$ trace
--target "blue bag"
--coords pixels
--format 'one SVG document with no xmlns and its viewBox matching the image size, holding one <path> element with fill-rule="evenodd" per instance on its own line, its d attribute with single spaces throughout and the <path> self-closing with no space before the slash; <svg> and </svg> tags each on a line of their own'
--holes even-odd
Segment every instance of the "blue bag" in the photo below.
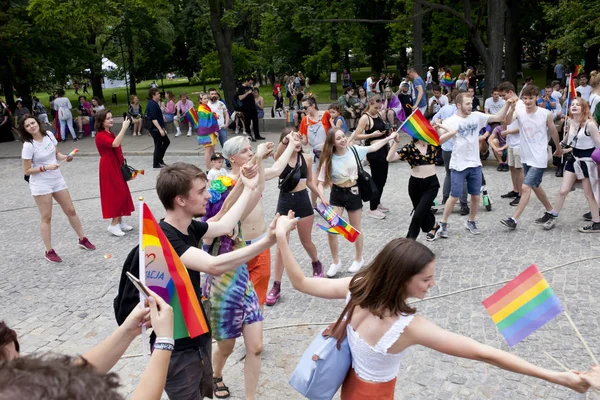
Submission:
<svg viewBox="0 0 600 400">
<path fill-rule="evenodd" d="M 331 400 L 341 386 L 352 364 L 352 358 L 346 334 L 346 324 L 341 324 L 344 328 L 340 339 L 330 335 L 333 324 L 319 333 L 303 354 L 289 381 L 290 385 L 305 397 L 311 400 Z"/>
</svg>

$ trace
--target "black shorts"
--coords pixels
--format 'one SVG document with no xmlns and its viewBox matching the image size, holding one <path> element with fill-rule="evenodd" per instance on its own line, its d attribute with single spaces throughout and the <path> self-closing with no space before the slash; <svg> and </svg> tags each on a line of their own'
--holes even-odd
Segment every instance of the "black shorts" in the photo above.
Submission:
<svg viewBox="0 0 600 400">
<path fill-rule="evenodd" d="M 578 158 L 586 158 L 591 156 L 595 148 L 585 149 L 579 149 L 573 148 L 572 155 Z M 575 161 L 573 157 L 570 157 L 565 164 L 565 171 L 568 171 L 575 174 L 574 163 Z M 583 174 L 585 178 L 589 178 L 589 172 L 587 168 L 587 164 L 585 162 L 581 162 L 580 164 Z"/>
<path fill-rule="evenodd" d="M 330 205 L 344 208 L 348 211 L 352 211 L 361 210 L 363 203 L 360 195 L 359 188 L 357 185 L 348 188 L 340 187 L 336 185 L 332 185 L 330 196 Z"/>
<path fill-rule="evenodd" d="M 309 190 L 305 189 L 297 192 L 286 192 L 280 191 L 277 207 L 277 212 L 281 215 L 287 215 L 290 210 L 294 211 L 295 217 L 304 218 L 313 215 L 314 211 L 307 191 Z"/>
</svg>

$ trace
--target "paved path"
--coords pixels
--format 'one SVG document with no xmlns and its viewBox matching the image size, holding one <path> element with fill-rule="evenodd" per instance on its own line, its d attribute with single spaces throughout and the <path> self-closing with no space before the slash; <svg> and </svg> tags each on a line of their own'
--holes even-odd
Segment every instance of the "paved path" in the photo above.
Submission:
<svg viewBox="0 0 600 400">
<path fill-rule="evenodd" d="M 22 175 L 19 159 L 0 159 L 0 181 L 4 190 L 0 204 L 3 238 L 0 248 L 5 260 L 0 281 L 0 319 L 4 319 L 19 333 L 23 354 L 49 351 L 70 354 L 80 354 L 106 337 L 116 327 L 111 303 L 116 293 L 122 262 L 137 240 L 137 229 L 123 238 L 112 237 L 106 232 L 107 222 L 102 220 L 98 195 L 97 156 L 77 157 L 74 163 L 61 166 L 87 235 L 99 248 L 94 252 L 85 252 L 76 247 L 76 237 L 60 210 L 54 210 L 53 227 L 54 246 L 65 262 L 53 266 L 42 259 L 43 247 L 38 231 L 38 212 Z M 436 285 L 429 293 L 433 296 L 509 279 L 534 262 L 542 269 L 578 259 L 600 255 L 600 236 L 580 234 L 575 229 L 583 224 L 580 215 L 587 210 L 582 191 L 576 191 L 569 196 L 559 222 L 554 231 L 544 231 L 532 222 L 543 210 L 535 199 L 525 213 L 516 232 L 508 232 L 497 222 L 513 210 L 499 195 L 508 189 L 509 175 L 489 166 L 484 169 L 495 204 L 492 213 L 481 208 L 479 216 L 481 236 L 470 235 L 462 225 L 465 218 L 456 213 L 450 219 L 450 239 L 425 244 L 437 253 Z M 586 398 L 552 384 L 502 371 L 484 364 L 450 357 L 421 348 L 412 348 L 408 353 L 398 377 L 396 397 L 402 399 L 579 399 Z M 542 352 L 548 351 L 572 368 L 587 369 L 591 361 L 562 315 L 513 348 L 508 348 L 480 302 L 496 290 L 497 286 L 474 290 L 417 304 L 419 314 L 454 332 L 467 335 L 486 344 L 504 349 L 545 367 L 556 368 Z M 264 358 L 258 392 L 261 399 L 300 399 L 287 383 L 296 362 L 321 326 L 281 327 L 290 324 L 318 324 L 334 320 L 342 310 L 342 302 L 314 299 L 294 291 L 284 278 L 281 302 L 265 311 Z M 600 284 L 598 278 L 598 260 L 577 263 L 544 274 L 596 354 L 600 356 Z M 408 227 L 411 209 L 406 189 L 409 173 L 408 165 L 399 163 L 392 165 L 383 200 L 391 209 L 388 219 L 381 221 L 364 218 L 366 259 L 370 259 L 390 238 L 404 236 Z M 134 197 L 143 196 L 158 218 L 164 213 L 153 188 L 158 171 L 151 169 L 151 155 L 131 156 L 127 159 L 132 166 L 146 169 L 146 175 L 130 183 Z M 131 393 L 139 379 L 142 367 L 141 344 L 137 339 L 114 369 L 120 375 L 124 394 Z M 200 164 L 199 149 L 192 138 L 172 138 L 173 144 L 164 161 L 168 163 L 178 160 Z M 225 369 L 225 379 L 236 399 L 243 398 L 243 363 L 237 361 L 244 354 L 240 342 Z M 151 151 L 152 143 L 149 137 L 126 137 L 125 152 Z M 315 228 L 313 237 L 325 266 L 331 262 L 324 234 Z M 268 214 L 276 209 L 277 185 L 270 182 L 263 197 Z M 306 273 L 310 270 L 309 260 L 294 233 L 292 245 Z M 560 181 L 550 171 L 544 177 L 544 186 L 553 200 Z M 0 143 L 0 155 L 19 155 L 19 146 Z M 352 257 L 352 247 L 345 242 L 341 247 L 342 261 L 348 267 Z M 76 142 L 81 152 L 91 154 L 95 149 L 90 139 Z M 68 141 L 60 146 L 66 153 L 75 146 Z M 438 174 L 443 178 L 443 169 L 439 167 Z M 136 216 L 129 220 L 135 226 Z M 272 141 L 276 134 L 267 135 Z"/>
</svg>

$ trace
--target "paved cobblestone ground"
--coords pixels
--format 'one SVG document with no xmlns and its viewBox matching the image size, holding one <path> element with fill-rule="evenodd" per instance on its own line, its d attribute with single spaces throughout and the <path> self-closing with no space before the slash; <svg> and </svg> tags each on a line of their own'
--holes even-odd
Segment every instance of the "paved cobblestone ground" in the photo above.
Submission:
<svg viewBox="0 0 600 400">
<path fill-rule="evenodd" d="M 98 248 L 96 252 L 85 252 L 76 246 L 76 236 L 59 208 L 54 210 L 52 243 L 65 262 L 53 266 L 42 259 L 43 247 L 38 231 L 38 212 L 21 173 L 19 159 L 0 159 L 0 180 L 4 189 L 0 206 L 3 238 L 0 248 L 5 260 L 0 281 L 0 319 L 4 319 L 19 333 L 23 354 L 49 351 L 76 355 L 105 339 L 116 326 L 112 309 L 122 263 L 127 253 L 137 242 L 137 229 L 123 238 L 108 236 L 106 221 L 102 220 L 98 195 L 97 157 L 80 157 L 72 164 L 61 167 L 87 235 Z M 514 210 L 499 195 L 509 189 L 509 174 L 497 172 L 490 164 L 485 170 L 489 190 L 495 201 L 491 213 L 481 207 L 479 217 L 481 236 L 472 236 L 463 226 L 465 218 L 456 213 L 450 219 L 450 239 L 426 243 L 437 255 L 436 286 L 429 293 L 434 296 L 480 285 L 510 279 L 533 262 L 543 269 L 570 261 L 600 255 L 598 235 L 577 233 L 577 227 L 582 226 L 581 214 L 588 210 L 581 190 L 571 193 L 555 230 L 544 231 L 532 222 L 544 209 L 534 198 L 515 232 L 508 232 L 497 222 Z M 484 364 L 450 357 L 422 348 L 414 348 L 409 351 L 398 377 L 396 397 L 402 399 L 580 399 L 585 397 L 548 383 L 502 371 Z M 482 300 L 497 290 L 497 286 L 474 290 L 418 304 L 418 312 L 443 327 L 513 353 L 542 366 L 556 368 L 542 351 L 548 351 L 574 369 L 586 369 L 592 362 L 562 314 L 525 341 L 509 350 L 481 304 Z M 287 382 L 300 356 L 321 326 L 281 327 L 290 324 L 319 324 L 334 320 L 342 309 L 342 302 L 317 299 L 295 292 L 284 277 L 282 299 L 275 307 L 266 309 L 264 340 L 265 348 L 258 392 L 263 399 L 300 399 Z M 545 276 L 570 313 L 596 355 L 600 355 L 598 260 L 590 260 L 547 272 Z M 383 222 L 364 217 L 365 258 L 370 259 L 389 239 L 406 235 L 411 208 L 407 192 L 408 166 L 402 163 L 391 166 L 383 201 L 392 210 Z M 158 218 L 163 212 L 154 190 L 157 171 L 151 169 L 151 156 L 130 157 L 128 162 L 138 168 L 146 168 L 146 175 L 130 183 L 134 197 L 143 196 Z M 131 394 L 142 371 L 141 342 L 137 339 L 114 369 L 121 377 L 123 394 Z M 243 345 L 241 339 L 225 369 L 225 379 L 235 398 L 243 398 Z M 331 262 L 324 234 L 315 228 L 313 238 L 325 266 Z M 276 183 L 269 183 L 264 196 L 265 210 L 275 211 L 277 195 Z M 545 174 L 543 185 L 553 201 L 560 182 L 550 170 Z M 301 265 L 309 272 L 310 262 L 294 234 L 291 240 Z M 182 161 L 200 163 L 200 156 L 167 155 L 166 162 Z M 342 261 L 348 267 L 353 255 L 352 246 L 345 242 L 341 247 Z M 444 171 L 440 168 L 437 175 L 443 180 Z M 135 226 L 136 214 L 128 221 Z M 182 141 L 173 148 L 185 148 Z"/>
</svg>

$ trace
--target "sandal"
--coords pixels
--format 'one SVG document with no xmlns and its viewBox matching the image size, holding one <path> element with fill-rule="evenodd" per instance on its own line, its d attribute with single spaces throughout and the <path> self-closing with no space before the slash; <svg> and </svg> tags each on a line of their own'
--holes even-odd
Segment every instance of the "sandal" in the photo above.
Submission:
<svg viewBox="0 0 600 400">
<path fill-rule="evenodd" d="M 230 397 L 230 393 L 228 387 L 224 385 L 222 376 L 220 377 L 213 377 L 213 392 L 216 398 L 221 399 L 225 399 Z M 226 392 L 226 394 L 224 394 L 218 395 L 217 392 Z"/>
<path fill-rule="evenodd" d="M 436 239 L 436 235 L 439 229 L 440 229 L 440 225 L 438 224 L 437 223 L 435 228 L 434 226 L 433 233 L 429 231 L 426 235 L 426 240 L 431 242 L 435 240 Z"/>
</svg>

